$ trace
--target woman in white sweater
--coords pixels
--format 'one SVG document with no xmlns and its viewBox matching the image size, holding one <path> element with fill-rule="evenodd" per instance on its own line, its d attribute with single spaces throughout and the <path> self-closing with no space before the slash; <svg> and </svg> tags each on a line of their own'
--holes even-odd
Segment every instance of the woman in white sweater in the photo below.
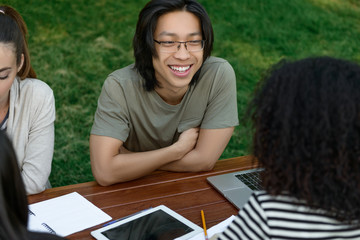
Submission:
<svg viewBox="0 0 360 240">
<path fill-rule="evenodd" d="M 48 180 L 51 170 L 51 166 L 53 154 L 54 140 L 55 103 L 53 93 L 50 87 L 45 83 L 36 79 L 36 75 L 30 63 L 30 58 L 26 39 L 27 31 L 26 25 L 18 12 L 11 7 L 2 5 L 0 8 L 0 110 L 0 129 L 7 132 L 14 146 L 22 176 L 26 188 L 27 194 L 33 194 L 38 193 L 51 186 Z"/>
<path fill-rule="evenodd" d="M 254 129 L 253 146 L 253 154 L 265 170 L 262 176 L 264 191 L 255 192 L 227 229 L 217 239 L 360 239 L 360 66 L 355 63 L 328 57 L 306 58 L 293 62 L 282 62 L 269 71 L 269 75 L 264 79 L 251 104 L 252 121 Z"/>
</svg>

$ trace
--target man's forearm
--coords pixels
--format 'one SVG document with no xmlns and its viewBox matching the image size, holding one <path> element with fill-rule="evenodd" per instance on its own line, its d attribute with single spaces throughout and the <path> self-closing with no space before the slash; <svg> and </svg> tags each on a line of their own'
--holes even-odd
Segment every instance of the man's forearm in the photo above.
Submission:
<svg viewBox="0 0 360 240">
<path fill-rule="evenodd" d="M 218 159 L 216 156 L 206 156 L 202 155 L 200 151 L 199 151 L 195 149 L 193 150 L 187 154 L 182 159 L 175 161 L 173 161 L 164 165 L 159 168 L 161 170 L 171 171 L 178 172 L 193 172 L 208 171 L 212 169 Z"/>
<path fill-rule="evenodd" d="M 198 134 L 199 129 L 196 128 L 187 130 L 180 135 L 179 140 L 170 146 L 155 150 L 144 152 L 131 153 L 124 148 L 122 140 L 115 139 L 110 137 L 94 135 L 90 135 L 90 157 L 93 174 L 97 182 L 101 185 L 110 185 L 119 182 L 129 181 L 146 175 L 166 164 L 181 159 L 194 148 Z"/>
<path fill-rule="evenodd" d="M 112 157 L 110 161 L 106 164 L 93 168 L 94 174 L 98 182 L 102 185 L 110 185 L 115 183 L 129 181 L 146 175 L 158 169 L 165 164 L 178 160 L 178 155 L 175 149 L 169 147 L 151 151 L 143 152 L 120 153 Z"/>
</svg>

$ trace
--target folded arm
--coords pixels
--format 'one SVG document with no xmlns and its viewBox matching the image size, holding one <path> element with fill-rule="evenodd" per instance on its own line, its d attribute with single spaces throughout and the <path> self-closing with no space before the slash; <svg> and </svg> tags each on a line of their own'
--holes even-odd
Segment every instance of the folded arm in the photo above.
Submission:
<svg viewBox="0 0 360 240">
<path fill-rule="evenodd" d="M 200 129 L 195 128 L 187 130 L 181 134 L 178 141 L 171 146 L 152 151 L 142 152 L 130 152 L 125 149 L 121 140 L 115 139 L 110 137 L 94 135 L 90 135 L 90 154 L 92 170 L 95 178 L 100 185 L 107 186 L 119 182 L 123 182 L 135 179 L 146 175 L 158 169 L 172 171 L 189 171 L 193 172 L 211 170 L 224 150 L 233 132 L 234 127 L 220 129 Z"/>
<path fill-rule="evenodd" d="M 214 129 L 200 129 L 199 136 L 197 143 L 194 149 L 187 153 L 184 157 L 177 161 L 172 162 L 162 166 L 160 169 L 163 170 L 181 172 L 186 171 L 190 172 L 207 171 L 211 170 L 223 152 L 231 137 L 235 127 L 228 127 L 230 128 Z"/>
<path fill-rule="evenodd" d="M 135 179 L 146 175 L 158 169 L 162 166 L 174 161 L 181 159 L 190 151 L 194 149 L 198 136 L 199 128 L 193 128 L 182 133 L 178 141 L 170 146 L 152 151 L 132 153 L 123 148 L 123 141 L 110 137 L 95 135 L 90 135 L 90 154 L 92 170 L 94 177 L 99 184 L 104 186 L 113 184 L 119 182 L 123 182 Z"/>
</svg>

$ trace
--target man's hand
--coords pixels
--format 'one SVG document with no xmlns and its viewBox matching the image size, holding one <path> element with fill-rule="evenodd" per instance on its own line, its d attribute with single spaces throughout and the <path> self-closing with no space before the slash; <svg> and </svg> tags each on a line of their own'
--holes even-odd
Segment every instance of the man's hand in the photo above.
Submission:
<svg viewBox="0 0 360 240">
<path fill-rule="evenodd" d="M 189 152 L 195 148 L 198 139 L 199 133 L 199 128 L 191 128 L 181 133 L 177 142 L 173 144 L 176 146 L 181 154 L 180 158 L 182 158 Z"/>
<path fill-rule="evenodd" d="M 197 140 L 198 140 L 199 132 L 200 128 L 191 128 L 181 133 L 177 142 L 173 144 L 177 149 L 177 150 L 180 154 L 180 159 L 184 156 L 189 152 L 195 148 Z M 125 154 L 134 153 L 127 149 L 122 145 L 119 149 L 119 154 Z"/>
<path fill-rule="evenodd" d="M 198 136 L 195 140 L 194 146 L 190 144 L 193 148 L 180 159 L 181 160 L 171 162 L 165 165 L 160 168 L 161 170 L 174 171 L 179 171 L 177 172 L 186 171 L 196 172 L 199 171 L 207 171 L 211 170 L 221 155 L 230 139 L 234 129 L 234 127 L 228 127 L 230 128 L 216 129 L 200 129 L 199 131 L 195 131 Z M 174 145 L 179 143 L 182 147 L 182 141 L 191 141 L 187 140 L 187 136 L 188 132 L 190 135 L 194 134 L 194 129 L 189 129 L 181 134 L 178 141 Z M 185 137 L 184 139 L 181 137 Z"/>
</svg>

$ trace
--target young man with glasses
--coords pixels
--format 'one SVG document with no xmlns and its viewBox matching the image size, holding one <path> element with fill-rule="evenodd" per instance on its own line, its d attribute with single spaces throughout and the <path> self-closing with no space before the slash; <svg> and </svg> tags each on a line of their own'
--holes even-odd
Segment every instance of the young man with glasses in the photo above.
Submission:
<svg viewBox="0 0 360 240">
<path fill-rule="evenodd" d="M 210 20 L 204 8 L 194 0 L 152 0 L 140 12 L 133 43 L 134 48 L 135 64 L 116 71 L 109 75 L 104 83 L 90 136 L 90 155 L 93 174 L 99 184 L 106 185 L 135 179 L 148 174 L 155 170 L 179 171 L 204 171 L 211 170 L 225 148 L 232 135 L 234 128 L 238 123 L 235 74 L 229 63 L 221 58 L 210 57 L 213 41 L 213 32 Z"/>
</svg>

